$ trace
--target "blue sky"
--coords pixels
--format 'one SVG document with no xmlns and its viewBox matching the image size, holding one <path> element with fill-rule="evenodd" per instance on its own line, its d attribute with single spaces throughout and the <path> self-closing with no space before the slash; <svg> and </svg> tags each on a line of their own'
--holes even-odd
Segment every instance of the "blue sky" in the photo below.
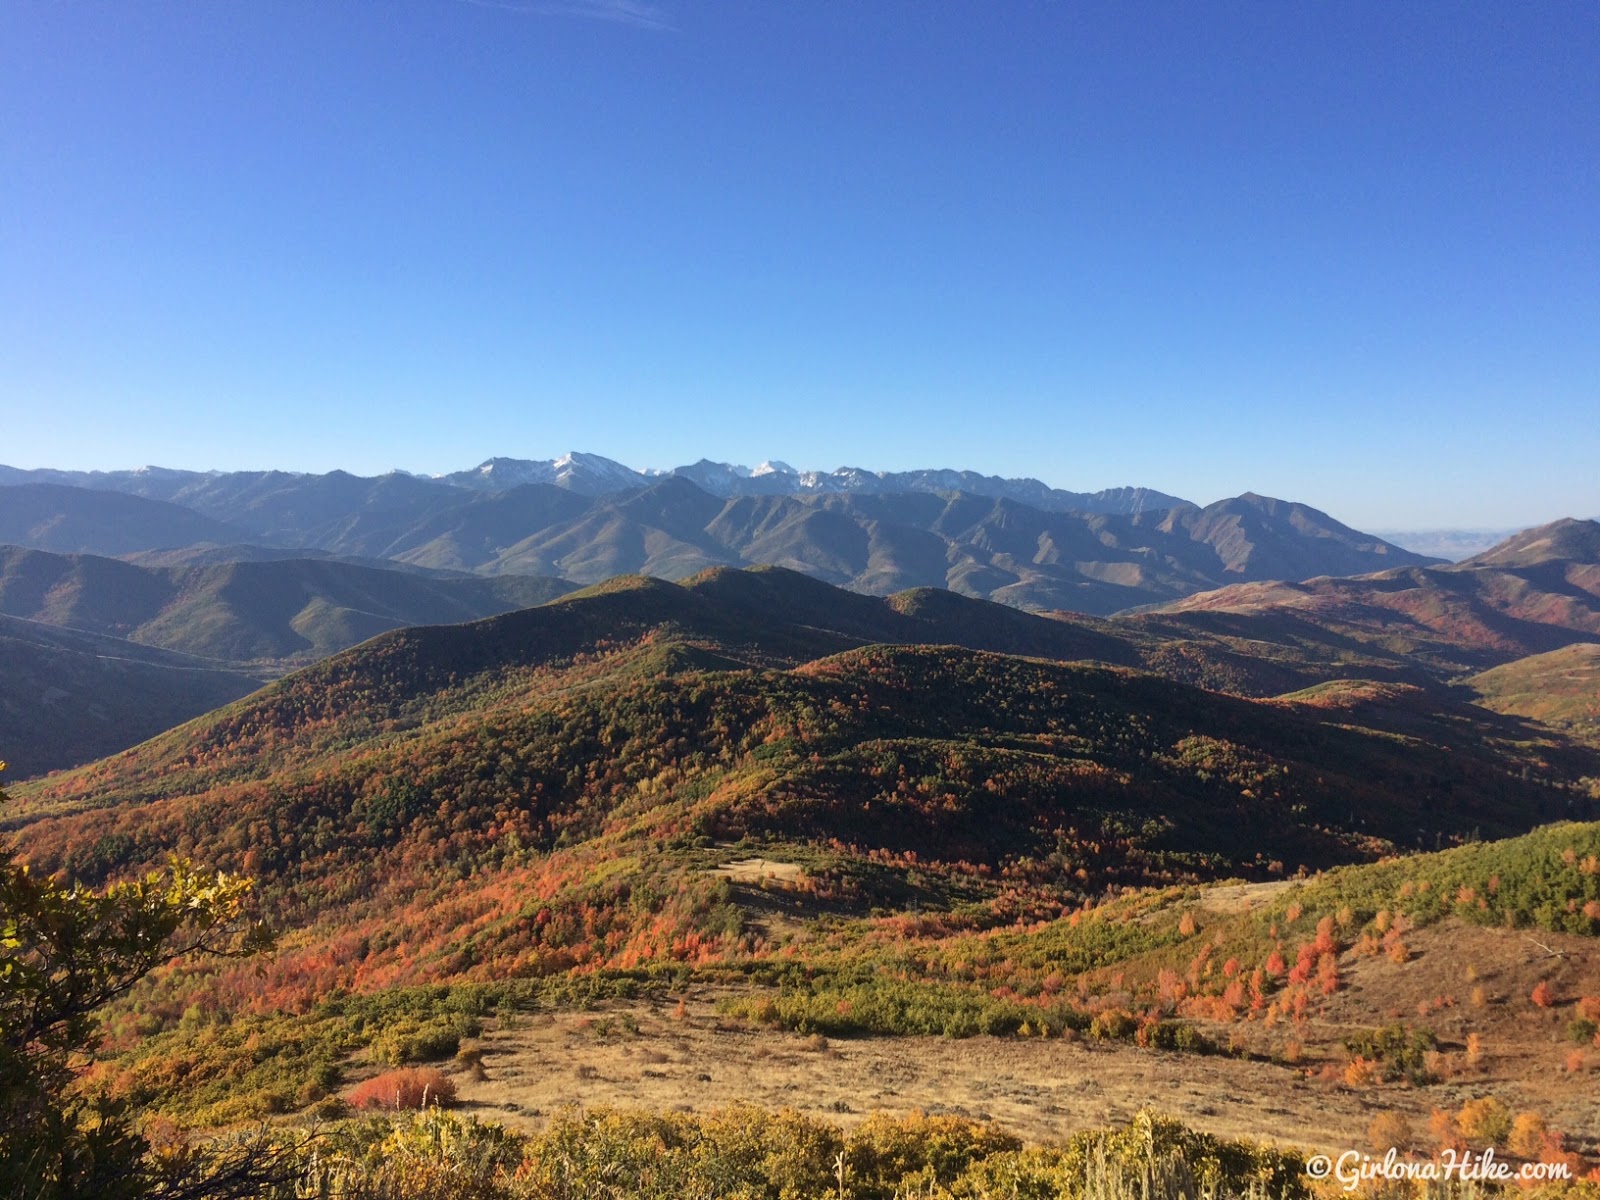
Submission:
<svg viewBox="0 0 1600 1200">
<path fill-rule="evenodd" d="M 958 466 L 1082 489 L 1141 483 L 1205 502 L 1248 489 L 1303 500 L 1366 527 L 1511 525 L 1600 512 L 1600 11 L 1587 4 L 1095 4 L 940 2 L 345 0 L 8 0 L 0 14 L 0 461 L 20 466 L 456 470 L 494 454 L 541 458 L 584 448 L 639 466 L 779 457 L 804 468 Z"/>
</svg>

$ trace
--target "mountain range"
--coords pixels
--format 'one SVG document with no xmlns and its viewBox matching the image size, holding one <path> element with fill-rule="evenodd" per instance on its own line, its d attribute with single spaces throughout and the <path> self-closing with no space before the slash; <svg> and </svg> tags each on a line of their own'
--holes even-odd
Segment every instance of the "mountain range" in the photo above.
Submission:
<svg viewBox="0 0 1600 1200">
<path fill-rule="evenodd" d="M 1032 610 L 1059 609 L 1104 614 L 1239 581 L 1356 573 L 1432 561 L 1351 529 L 1313 508 L 1248 493 L 1201 508 L 1181 502 L 1154 508 L 1147 494 L 1121 496 L 1122 513 L 1042 506 L 966 490 L 814 490 L 799 494 L 716 495 L 686 474 L 672 474 L 592 496 L 577 486 L 578 475 L 482 490 L 400 474 L 364 479 L 345 474 L 131 472 L 98 476 L 9 471 L 0 498 L 0 542 L 59 552 L 147 558 L 152 552 L 201 547 L 208 557 L 264 558 L 285 550 L 461 573 L 539 575 L 586 584 L 627 572 L 680 580 L 711 566 L 781 565 L 874 595 L 934 585 Z M 968 472 L 920 473 L 954 484 L 984 485 Z M 35 478 L 43 474 L 76 479 L 91 486 Z M 1052 493 L 1039 503 L 1063 503 L 1067 493 Z"/>
<path fill-rule="evenodd" d="M 1174 507 L 1188 502 L 1144 487 L 1119 487 L 1086 494 L 1053 488 L 1033 478 L 1007 479 L 964 470 L 930 469 L 886 473 L 845 466 L 831 472 L 799 471 L 781 462 L 766 462 L 755 468 L 706 460 L 668 470 L 636 470 L 598 454 L 573 452 L 551 461 L 493 457 L 474 468 L 429 478 L 395 471 L 390 476 L 481 491 L 503 491 L 528 484 L 546 484 L 591 497 L 639 488 L 665 477 L 682 477 L 716 496 L 839 494 L 873 494 L 962 491 L 968 494 L 1010 499 L 1049 511 L 1079 511 L 1129 514 Z M 256 499 L 292 478 L 317 478 L 278 472 L 198 472 L 155 467 L 109 472 L 29 470 L 0 466 L 0 485 L 42 482 L 109 490 L 186 504 L 201 512 L 232 511 L 239 498 Z M 328 478 L 354 478 L 335 471 Z"/>
<path fill-rule="evenodd" d="M 1201 508 L 1179 501 L 1126 513 L 1047 508 L 968 490 L 916 490 L 939 483 L 987 486 L 965 471 L 859 476 L 911 490 L 827 490 L 850 473 L 838 472 L 798 493 L 718 495 L 711 491 L 787 487 L 801 474 L 773 464 L 751 472 L 709 463 L 649 477 L 595 456 L 572 455 L 548 464 L 499 459 L 454 478 L 150 471 L 105 474 L 0 470 L 0 576 L 0 610 L 10 621 L 0 667 L 21 679 L 43 678 L 54 654 L 76 678 L 119 658 L 207 684 L 173 689 L 171 704 L 151 706 L 144 676 L 107 678 L 97 694 L 98 732 L 72 724 L 63 707 L 46 714 L 60 726 L 47 737 L 14 712 L 0 720 L 0 739 L 28 738 L 30 772 L 73 765 L 193 716 L 265 680 L 400 626 L 465 622 L 543 603 L 579 587 L 630 574 L 685 581 L 709 570 L 767 565 L 781 568 L 760 604 L 782 607 L 781 594 L 832 584 L 923 612 L 965 612 L 965 645 L 1138 667 L 1190 685 L 1262 698 L 1334 681 L 1364 679 L 1431 689 L 1529 655 L 1600 639 L 1600 543 L 1594 522 L 1568 521 L 1526 532 L 1455 566 L 1409 553 L 1303 505 L 1248 493 Z M 952 609 L 961 597 L 1049 614 L 1022 643 L 993 644 L 993 631 L 1018 628 L 1005 609 Z M 62 639 L 62 629 L 188 657 L 157 662 Z M 903 643 L 922 639 L 877 617 L 861 626 L 861 640 Z M 829 587 L 829 612 L 865 612 Z"/>
<path fill-rule="evenodd" d="M 942 640 L 990 651 L 1138 668 L 1187 685 L 1261 699 L 1342 681 L 1376 681 L 1447 695 L 1468 675 L 1568 646 L 1600 642 L 1600 554 L 1583 559 L 1550 558 L 1515 567 L 1470 564 L 1400 568 L 1359 577 L 1236 585 L 1106 619 L 1063 612 L 1034 615 L 937 587 L 912 588 L 880 600 L 784 568 L 713 569 L 695 589 L 751 625 L 777 617 L 833 636 L 812 636 L 796 654 L 812 656 L 872 643 L 921 644 Z M 58 633 L 67 629 L 142 651 L 154 645 L 183 656 L 188 679 L 219 671 L 233 679 L 222 691 L 184 687 L 161 712 L 170 726 L 266 679 L 399 625 L 463 621 L 537 604 L 572 587 L 563 581 L 519 576 L 482 577 L 394 571 L 329 559 L 266 558 L 211 564 L 208 550 L 174 551 L 141 557 L 196 565 L 149 566 L 86 555 L 68 556 L 12 548 L 0 551 L 0 612 L 13 618 L 0 653 L 0 672 L 45 680 L 51 654 L 67 654 Z M 95 696 L 101 731 L 80 738 L 68 706 L 25 720 L 0 715 L 0 744 L 27 743 L 29 772 L 74 765 L 168 727 L 149 720 L 145 690 L 107 680 Z M 1509 552 L 1520 558 L 1585 550 L 1588 534 L 1580 523 L 1522 534 Z M 676 619 L 660 606 L 680 591 L 634 589 L 632 601 L 612 615 L 617 636 L 639 627 L 641 607 L 665 622 Z M 85 651 L 79 646 L 62 670 L 82 674 Z M 61 725 L 39 747 L 39 719 Z M 135 649 L 108 656 L 103 648 L 89 657 L 135 658 Z M 107 740 L 105 728 L 125 730 L 127 741 Z"/>
</svg>

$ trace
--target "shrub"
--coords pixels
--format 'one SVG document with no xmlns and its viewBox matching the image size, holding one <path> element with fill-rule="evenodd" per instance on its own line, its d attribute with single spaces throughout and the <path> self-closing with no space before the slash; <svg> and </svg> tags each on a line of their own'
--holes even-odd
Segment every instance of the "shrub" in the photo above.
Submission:
<svg viewBox="0 0 1600 1200">
<path fill-rule="evenodd" d="M 1455 1116 L 1446 1110 L 1432 1109 L 1428 1122 L 1430 1137 L 1436 1149 L 1441 1151 L 1459 1147 L 1461 1140 L 1461 1135 Z"/>
<path fill-rule="evenodd" d="M 1101 1040 L 1122 1040 L 1132 1036 L 1137 1026 L 1135 1018 L 1127 1012 L 1117 1009 L 1109 1009 L 1095 1015 L 1091 1021 L 1088 1031 L 1090 1037 Z"/>
<path fill-rule="evenodd" d="M 383 1073 L 359 1084 L 349 1093 L 348 1102 L 357 1109 L 389 1109 L 402 1110 L 419 1109 L 431 1104 L 451 1104 L 456 1098 L 455 1084 L 437 1068 L 404 1068 Z"/>
<path fill-rule="evenodd" d="M 1344 1040 L 1344 1048 L 1354 1057 L 1352 1063 L 1366 1061 L 1376 1068 L 1377 1077 L 1387 1080 L 1408 1079 L 1417 1085 L 1429 1080 L 1429 1053 L 1437 1050 L 1437 1040 L 1433 1032 L 1423 1029 L 1411 1029 L 1399 1022 L 1383 1028 L 1352 1035 Z"/>
<path fill-rule="evenodd" d="M 1303 1161 L 1270 1148 L 1226 1141 L 1191 1130 L 1146 1111 L 1137 1115 L 1129 1126 L 1119 1131 L 1093 1131 L 1075 1135 L 1059 1154 L 1047 1187 L 1018 1188 L 1016 1179 L 996 1179 L 985 1191 L 961 1191 L 958 1195 L 1150 1197 L 1266 1195 L 1289 1200 L 1305 1200 L 1309 1195 Z"/>
<path fill-rule="evenodd" d="M 1353 1088 L 1362 1088 L 1377 1082 L 1379 1075 L 1379 1064 L 1371 1060 L 1358 1055 L 1347 1064 L 1343 1073 L 1343 1079 L 1346 1086 Z"/>
<path fill-rule="evenodd" d="M 458 1067 L 469 1073 L 473 1079 L 481 1081 L 488 1077 L 483 1065 L 483 1050 L 481 1046 L 473 1045 L 464 1045 L 456 1052 L 455 1061 Z"/>
<path fill-rule="evenodd" d="M 1545 1122 L 1536 1112 L 1525 1111 L 1518 1114 L 1513 1122 L 1507 1141 L 1507 1147 L 1511 1153 L 1525 1159 L 1532 1160 L 1540 1158 L 1544 1152 L 1547 1129 Z"/>
<path fill-rule="evenodd" d="M 1505 1104 L 1492 1096 L 1466 1102 L 1457 1114 L 1456 1123 L 1461 1133 L 1469 1142 L 1484 1146 L 1504 1144 L 1512 1129 L 1512 1114 Z"/>
<path fill-rule="evenodd" d="M 1413 1135 L 1410 1124 L 1402 1114 L 1386 1111 L 1377 1114 L 1369 1125 L 1368 1138 L 1371 1149 L 1380 1155 L 1393 1148 L 1403 1152 L 1412 1145 Z"/>
<path fill-rule="evenodd" d="M 1533 1004 L 1541 1008 L 1552 1008 L 1556 1002 L 1554 991 L 1548 981 L 1541 981 L 1533 988 L 1530 998 Z"/>
<path fill-rule="evenodd" d="M 950 1115 L 926 1116 L 919 1113 L 904 1117 L 875 1113 L 848 1135 L 845 1152 L 846 1175 L 856 1183 L 855 1194 L 881 1196 L 883 1200 L 903 1194 L 897 1183 L 916 1175 L 918 1183 L 948 1185 L 976 1162 L 1002 1152 L 1020 1150 L 1021 1141 L 997 1128 Z"/>
<path fill-rule="evenodd" d="M 1218 1046 L 1191 1025 L 1174 1021 L 1156 1021 L 1143 1030 L 1148 1045 L 1153 1048 L 1203 1054 L 1212 1054 L 1218 1051 Z"/>
<path fill-rule="evenodd" d="M 378 1060 L 392 1066 L 401 1066 L 411 1063 L 443 1060 L 454 1056 L 460 1048 L 461 1034 L 457 1029 L 443 1024 L 431 1024 L 425 1025 L 403 1024 L 384 1031 L 371 1045 Z"/>
</svg>

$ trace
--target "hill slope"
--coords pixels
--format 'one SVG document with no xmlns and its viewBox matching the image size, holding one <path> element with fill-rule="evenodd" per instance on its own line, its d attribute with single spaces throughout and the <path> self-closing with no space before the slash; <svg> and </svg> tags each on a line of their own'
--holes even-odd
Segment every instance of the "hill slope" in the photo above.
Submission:
<svg viewBox="0 0 1600 1200">
<path fill-rule="evenodd" d="M 1161 606 L 1137 623 L 1171 632 L 1186 626 L 1204 628 L 1231 617 L 1238 628 L 1257 627 L 1265 637 L 1276 626 L 1291 622 L 1312 638 L 1365 655 L 1386 657 L 1396 665 L 1410 664 L 1441 675 L 1475 671 L 1577 642 L 1600 642 L 1600 562 L 1551 560 L 1510 567 L 1462 564 L 1443 568 L 1408 568 L 1352 578 L 1244 584 L 1195 595 Z"/>
<path fill-rule="evenodd" d="M 874 599 L 768 567 L 708 571 L 681 584 L 631 577 L 478 623 L 391 631 L 116 757 L 22 786 L 4 830 L 32 863 L 94 881 L 159 863 L 171 851 L 254 874 L 280 947 L 263 961 L 162 968 L 108 1024 L 114 1060 L 95 1068 L 116 1094 L 223 1123 L 306 1105 L 380 1063 L 490 1053 L 488 1094 L 532 1104 L 508 1044 L 518 1007 L 621 1001 L 625 1007 L 538 1023 L 541 1054 L 561 1035 L 617 1053 L 580 1064 L 635 1079 L 638 1027 L 663 1022 L 662 991 L 688 997 L 674 1024 L 700 1021 L 745 1045 L 805 1034 L 1009 1034 L 1005 1059 L 1034 1081 L 1019 1045 L 1090 1055 L 1086 1070 L 1149 1071 L 1132 1046 L 1236 1051 L 1227 1086 L 1308 1100 L 1301 1062 L 1341 1080 L 1351 1037 L 1385 1038 L 1395 1009 L 1459 1038 L 1469 1026 L 1444 1000 L 1468 960 L 1497 995 L 1526 996 L 1543 975 L 1578 990 L 1600 975 L 1530 961 L 1518 924 L 1576 962 L 1578 937 L 1600 930 L 1596 826 L 1557 825 L 1515 843 L 1476 843 L 1559 817 L 1593 817 L 1600 752 L 1412 685 L 1343 679 L 1270 701 L 1221 695 L 1118 665 L 1061 659 L 1150 653 L 1120 622 L 1050 620 L 932 589 Z M 1509 1009 L 1494 1023 L 1497 1089 L 1560 1069 L 1559 1026 Z M 1335 1099 L 1344 1118 L 1381 1106 L 1455 1108 L 1451 1087 L 1420 1079 Z M 1594 1103 L 1571 1070 L 1550 1116 L 1579 1129 Z M 676 1037 L 653 1077 L 692 1087 L 683 1038 Z M 1298 869 L 1381 861 L 1293 884 Z M 1447 855 L 1407 853 L 1462 841 Z M 724 1057 L 696 1071 L 724 1077 Z"/>
<path fill-rule="evenodd" d="M 1494 711 L 1527 718 L 1562 730 L 1591 744 L 1600 745 L 1600 643 L 1581 643 L 1525 658 L 1480 673 L 1466 682 L 1478 695 L 1478 703 Z"/>
<path fill-rule="evenodd" d="M 1589 798 L 1567 782 L 1597 771 L 1595 755 L 1570 747 L 1530 747 L 1518 726 L 1409 688 L 1264 703 L 1226 697 L 1127 669 L 1025 658 L 951 645 L 858 645 L 873 628 L 919 629 L 929 644 L 960 635 L 961 613 L 926 609 L 915 594 L 885 602 L 820 589 L 774 614 L 761 601 L 777 571 L 748 578 L 722 571 L 685 586 L 633 579 L 471 625 L 397 631 L 284 679 L 246 700 L 116 758 L 22 788 L 21 845 L 43 867 L 67 866 L 88 879 L 158 861 L 172 848 L 262 876 L 276 916 L 302 929 L 280 977 L 300 979 L 325 939 L 384 935 L 333 972 L 347 984 L 678 958 L 759 939 L 698 867 L 701 846 L 732 839 L 800 848 L 829 881 L 820 895 L 848 903 L 976 904 L 980 922 L 1058 909 L 1115 885 L 1256 876 L 1358 860 L 1437 839 L 1520 831 L 1544 819 L 1588 812 Z M 996 637 L 1083 639 L 1078 630 L 1018 614 L 1016 629 Z M 840 630 L 814 623 L 821 600 L 838 598 Z"/>
<path fill-rule="evenodd" d="M 389 629 L 409 624 L 459 622 L 542 602 L 571 588 L 558 580 L 520 578 L 434 578 L 420 574 L 358 566 L 325 559 L 269 559 L 188 567 L 150 568 L 90 555 L 60 555 L 0 546 L 0 613 L 224 661 L 303 660 L 332 653 Z"/>
<path fill-rule="evenodd" d="M 1549 524 L 1522 531 L 1459 564 L 1464 569 L 1483 567 L 1522 567 L 1557 561 L 1573 561 L 1593 564 L 1600 563 L 1600 521 L 1564 519 Z"/>
<path fill-rule="evenodd" d="M 78 764 L 121 750 L 250 693 L 262 680 L 201 660 L 108 637 L 51 627 L 0 615 L 0 743 L 13 780 Z"/>
<path fill-rule="evenodd" d="M 181 505 L 128 495 L 46 483 L 31 483 L 0 488 L 0 543 L 18 544 L 48 551 L 113 555 L 206 542 L 228 543 L 248 540 L 242 529 L 202 515 Z"/>
</svg>

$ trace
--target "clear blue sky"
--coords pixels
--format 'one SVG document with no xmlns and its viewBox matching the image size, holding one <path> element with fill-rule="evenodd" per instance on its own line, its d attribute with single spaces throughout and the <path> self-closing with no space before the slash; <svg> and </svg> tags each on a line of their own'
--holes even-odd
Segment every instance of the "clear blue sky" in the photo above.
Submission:
<svg viewBox="0 0 1600 1200">
<path fill-rule="evenodd" d="M 803 468 L 960 466 L 1078 489 L 1141 483 L 1205 502 L 1248 489 L 1304 500 L 1366 527 L 1509 525 L 1600 511 L 1600 7 L 1587 3 L 1157 4 L 611 0 L 8 0 L 0 9 L 0 460 L 17 466 L 456 470 L 495 454 L 542 458 L 584 448 L 639 466 L 781 457 Z"/>
</svg>

